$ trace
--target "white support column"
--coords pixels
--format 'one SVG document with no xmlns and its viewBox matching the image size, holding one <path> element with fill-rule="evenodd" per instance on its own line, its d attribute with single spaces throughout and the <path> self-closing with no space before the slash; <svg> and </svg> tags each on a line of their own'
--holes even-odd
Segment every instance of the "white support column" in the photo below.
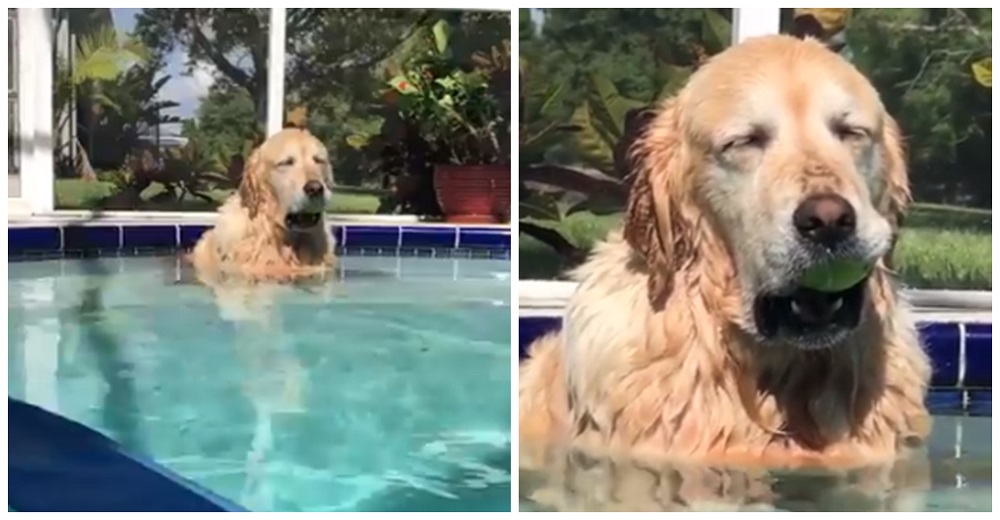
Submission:
<svg viewBox="0 0 1000 520">
<path fill-rule="evenodd" d="M 267 136 L 273 135 L 282 129 L 284 118 L 284 89 L 285 67 L 286 17 L 286 8 L 277 8 L 271 7 L 270 12 L 267 71 Z"/>
<path fill-rule="evenodd" d="M 18 8 L 18 44 L 20 67 L 18 82 L 20 98 L 19 112 L 21 135 L 21 197 L 32 214 L 47 213 L 54 211 L 53 108 L 53 69 L 54 39 L 50 8 Z"/>
<path fill-rule="evenodd" d="M 735 45 L 753 37 L 780 33 L 780 18 L 781 12 L 780 8 L 733 8 L 732 36 L 731 44 Z"/>
</svg>

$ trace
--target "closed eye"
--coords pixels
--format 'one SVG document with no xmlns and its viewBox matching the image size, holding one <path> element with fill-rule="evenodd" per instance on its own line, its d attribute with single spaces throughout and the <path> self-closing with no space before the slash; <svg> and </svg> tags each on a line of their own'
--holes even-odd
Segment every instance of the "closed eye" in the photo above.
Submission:
<svg viewBox="0 0 1000 520">
<path fill-rule="evenodd" d="M 729 138 L 723 142 L 719 149 L 721 153 L 725 153 L 731 151 L 744 148 L 763 148 L 767 144 L 769 137 L 766 131 L 761 128 L 757 128 L 752 131 Z"/>
<path fill-rule="evenodd" d="M 313 159 L 315 163 L 320 164 L 327 164 L 328 160 L 326 157 L 320 156 L 314 156 Z"/>
<path fill-rule="evenodd" d="M 870 139 L 874 133 L 868 128 L 863 126 L 851 124 L 844 122 L 835 122 L 831 125 L 831 129 L 837 138 L 843 141 L 865 139 Z"/>
<path fill-rule="evenodd" d="M 276 163 L 278 167 L 286 167 L 294 165 L 295 161 L 295 157 L 287 157 Z"/>
</svg>

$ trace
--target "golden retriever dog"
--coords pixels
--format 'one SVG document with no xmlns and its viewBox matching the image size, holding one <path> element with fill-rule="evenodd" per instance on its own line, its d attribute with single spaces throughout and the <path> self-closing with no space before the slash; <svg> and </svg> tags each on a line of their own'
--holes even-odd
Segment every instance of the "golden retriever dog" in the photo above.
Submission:
<svg viewBox="0 0 1000 520">
<path fill-rule="evenodd" d="M 566 309 L 561 331 L 536 340 L 519 374 L 519 418 L 522 470 L 546 466 L 546 447 L 561 446 L 653 464 L 839 468 L 845 470 L 872 464 L 892 464 L 924 443 L 932 425 L 924 401 L 931 370 L 909 309 L 883 260 L 893 245 L 898 218 L 910 199 L 901 132 L 867 79 L 849 63 L 817 41 L 767 35 L 745 41 L 710 59 L 675 97 L 664 102 L 632 148 L 633 178 L 623 230 L 611 234 L 573 274 L 578 286 Z M 853 287 L 833 295 L 804 289 L 798 284 L 806 268 L 837 257 L 875 263 L 873 273 Z"/>
<path fill-rule="evenodd" d="M 289 282 L 325 275 L 334 264 L 334 240 L 326 223 L 324 209 L 330 197 L 333 180 L 328 153 L 324 145 L 307 131 L 299 129 L 285 129 L 268 139 L 252 153 L 245 167 L 239 188 L 221 207 L 216 225 L 202 236 L 190 255 L 199 279 L 212 286 L 230 280 L 242 284 L 260 282 Z"/>
</svg>

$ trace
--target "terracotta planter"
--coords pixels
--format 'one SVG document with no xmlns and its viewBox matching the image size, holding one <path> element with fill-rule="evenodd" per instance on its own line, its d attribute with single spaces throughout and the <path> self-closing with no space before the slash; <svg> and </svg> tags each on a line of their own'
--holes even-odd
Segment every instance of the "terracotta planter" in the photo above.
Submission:
<svg viewBox="0 0 1000 520">
<path fill-rule="evenodd" d="M 470 166 L 450 165 L 437 165 L 434 172 L 434 187 L 438 202 L 448 221 L 459 223 L 499 223 L 508 222 L 510 217 L 511 195 L 510 165 L 474 165 Z"/>
</svg>

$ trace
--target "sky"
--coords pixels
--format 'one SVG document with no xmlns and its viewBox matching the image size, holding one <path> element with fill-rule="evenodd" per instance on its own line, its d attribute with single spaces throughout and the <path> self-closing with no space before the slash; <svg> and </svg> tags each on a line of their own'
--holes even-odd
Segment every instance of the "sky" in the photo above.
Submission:
<svg viewBox="0 0 1000 520">
<path fill-rule="evenodd" d="M 541 9 L 535 8 L 530 8 L 530 18 L 536 27 L 536 31 L 540 33 L 544 24 L 545 18 L 545 14 Z"/>
<path fill-rule="evenodd" d="M 187 54 L 182 48 L 173 52 L 167 56 L 165 74 L 170 75 L 170 79 L 159 92 L 159 99 L 177 102 L 181 105 L 168 113 L 182 118 L 189 118 L 193 116 L 200 103 L 200 99 L 207 95 L 209 89 L 214 82 L 213 68 L 208 65 L 196 68 L 190 75 L 186 71 Z M 134 8 L 112 8 L 111 12 L 115 28 L 120 32 L 129 33 L 134 29 L 136 22 L 136 17 L 142 9 Z"/>
</svg>

